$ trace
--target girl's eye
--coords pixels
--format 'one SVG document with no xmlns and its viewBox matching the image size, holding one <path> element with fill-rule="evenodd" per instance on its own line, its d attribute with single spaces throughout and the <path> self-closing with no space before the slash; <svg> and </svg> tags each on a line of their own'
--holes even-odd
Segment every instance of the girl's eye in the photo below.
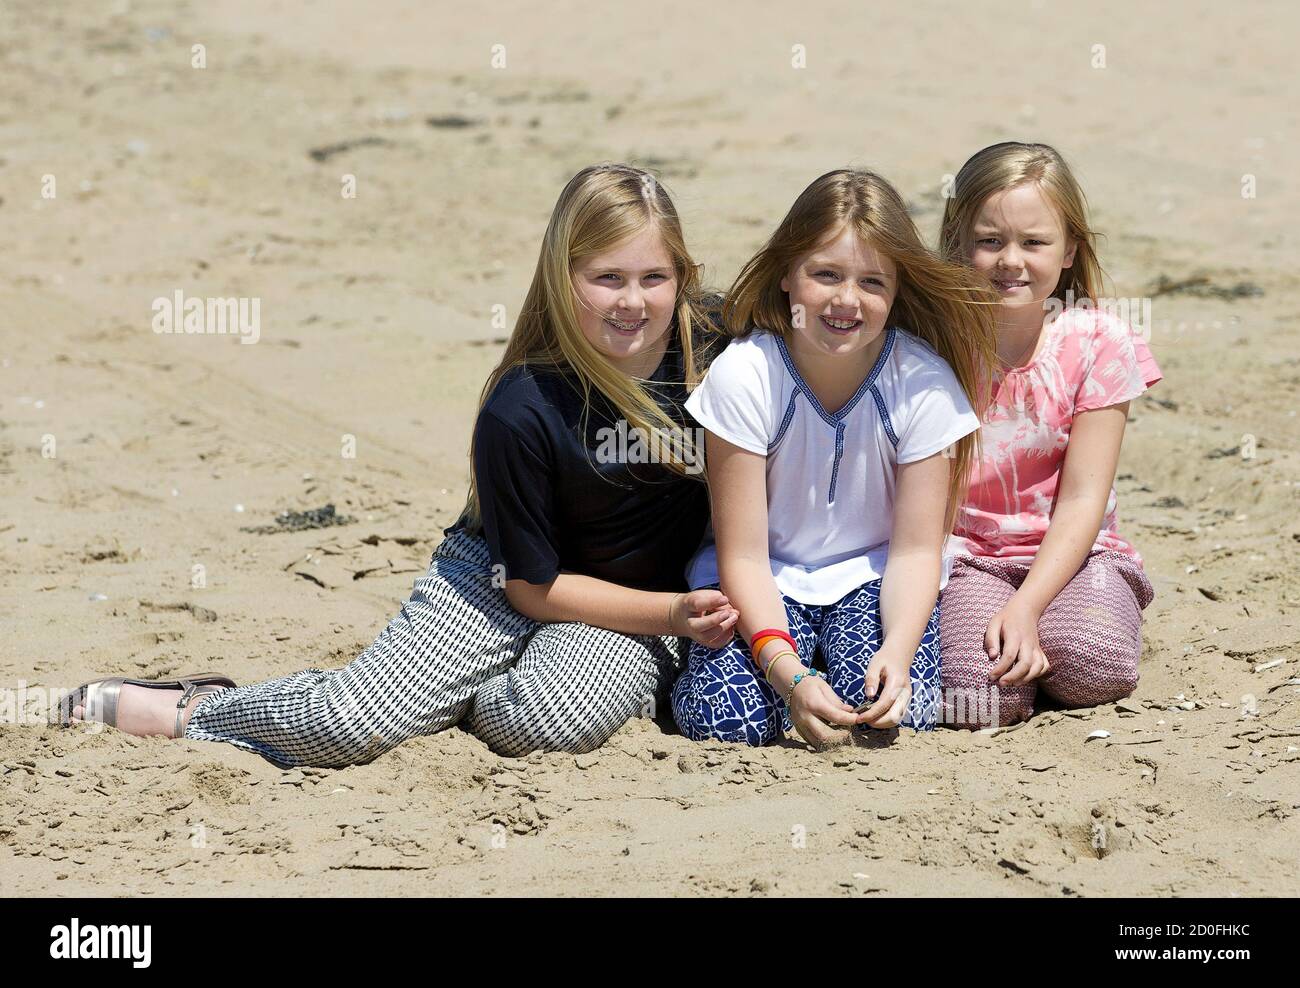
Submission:
<svg viewBox="0 0 1300 988">
<path fill-rule="evenodd" d="M 883 283 L 880 279 L 874 278 L 867 278 L 864 283 L 878 286 L 883 287 Z"/>
<path fill-rule="evenodd" d="M 833 278 L 838 276 L 834 272 L 827 270 L 822 270 L 815 272 L 814 277 L 831 277 Z"/>
<path fill-rule="evenodd" d="M 1026 241 L 1026 245 L 1045 245 L 1045 242 L 1038 240 L 1034 240 L 1033 239 Z"/>
<path fill-rule="evenodd" d="M 976 241 L 977 245 L 992 245 L 998 243 L 997 238 L 983 238 Z"/>
<path fill-rule="evenodd" d="M 605 273 L 607 274 L 600 275 L 597 280 L 603 280 L 608 278 L 619 279 L 620 275 L 613 273 Z M 648 279 L 655 279 L 666 280 L 666 276 L 658 273 L 653 273 L 647 276 Z"/>
</svg>

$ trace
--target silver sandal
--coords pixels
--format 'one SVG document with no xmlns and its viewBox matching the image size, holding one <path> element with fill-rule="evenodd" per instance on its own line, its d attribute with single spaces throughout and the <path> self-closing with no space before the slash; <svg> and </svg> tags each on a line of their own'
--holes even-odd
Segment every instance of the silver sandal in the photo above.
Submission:
<svg viewBox="0 0 1300 988">
<path fill-rule="evenodd" d="M 73 709 L 79 704 L 83 706 L 83 721 L 101 723 L 116 728 L 121 686 L 128 685 L 159 689 L 182 689 L 182 695 L 178 701 L 174 731 L 170 737 L 176 739 L 182 735 L 181 721 L 187 704 L 197 696 L 218 693 L 227 688 L 232 688 L 237 685 L 231 678 L 215 674 L 206 673 L 185 676 L 172 680 L 150 681 L 121 677 L 111 677 L 83 684 L 59 702 L 59 727 L 70 727 Z"/>
</svg>

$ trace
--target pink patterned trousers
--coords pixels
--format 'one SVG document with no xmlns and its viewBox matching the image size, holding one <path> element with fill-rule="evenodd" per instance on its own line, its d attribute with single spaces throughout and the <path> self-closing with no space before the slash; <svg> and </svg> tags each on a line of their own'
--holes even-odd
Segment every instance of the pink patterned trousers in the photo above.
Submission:
<svg viewBox="0 0 1300 988">
<path fill-rule="evenodd" d="M 1049 672 L 1031 683 L 1002 686 L 989 682 L 988 673 L 993 664 L 984 649 L 984 637 L 990 620 L 1005 606 L 1028 572 L 1029 564 L 982 557 L 962 556 L 955 560 L 950 578 L 940 598 L 941 679 L 944 698 L 943 722 L 951 726 L 980 727 L 1009 724 L 1030 718 L 1038 689 L 1068 707 L 1086 707 L 1116 700 L 1133 693 L 1138 680 L 1138 661 L 1141 645 L 1141 612 L 1152 600 L 1155 591 L 1138 563 L 1121 552 L 1093 551 L 1038 621 L 1040 645 L 1051 666 Z"/>
</svg>

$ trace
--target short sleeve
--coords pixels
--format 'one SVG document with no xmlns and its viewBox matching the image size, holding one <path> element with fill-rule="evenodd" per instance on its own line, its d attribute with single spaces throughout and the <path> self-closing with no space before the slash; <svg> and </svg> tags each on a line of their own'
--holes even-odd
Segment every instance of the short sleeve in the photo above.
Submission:
<svg viewBox="0 0 1300 988">
<path fill-rule="evenodd" d="M 980 423 L 956 377 L 946 363 L 938 362 L 913 375 L 905 410 L 906 420 L 898 434 L 895 462 L 902 464 L 919 461 L 941 451 L 966 436 L 978 430 Z"/>
<path fill-rule="evenodd" d="M 764 371 L 765 359 L 756 342 L 750 338 L 732 341 L 713 361 L 705 377 L 688 398 L 685 407 L 701 426 L 730 443 L 751 452 L 766 456 L 771 436 L 771 412 Z"/>
<path fill-rule="evenodd" d="M 533 584 L 547 584 L 559 574 L 559 555 L 553 509 L 554 489 L 550 469 L 539 453 L 530 447 L 520 435 L 489 411 L 482 411 L 475 426 L 474 457 L 475 478 L 485 540 L 493 563 L 503 565 L 505 580 L 521 579 Z"/>
<path fill-rule="evenodd" d="M 1148 388 L 1159 382 L 1163 376 L 1147 344 L 1140 335 L 1133 333 L 1132 340 L 1140 374 L 1144 384 Z"/>
<path fill-rule="evenodd" d="M 1099 312 L 1092 323 L 1092 328 L 1081 340 L 1079 384 L 1075 399 L 1075 413 L 1098 409 L 1130 401 L 1163 377 L 1145 342 L 1135 334 L 1128 322 Z"/>
</svg>

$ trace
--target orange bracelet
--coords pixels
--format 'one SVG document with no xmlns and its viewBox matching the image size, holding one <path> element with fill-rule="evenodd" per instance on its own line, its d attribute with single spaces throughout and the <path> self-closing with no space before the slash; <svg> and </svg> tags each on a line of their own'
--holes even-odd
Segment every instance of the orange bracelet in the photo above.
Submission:
<svg viewBox="0 0 1300 988">
<path fill-rule="evenodd" d="M 788 632 L 775 628 L 765 628 L 758 631 L 750 638 L 751 648 L 755 642 L 770 636 L 775 636 L 783 639 L 787 641 L 792 649 L 798 651 L 798 645 L 795 639 Z M 759 650 L 753 647 L 755 653 Z"/>
</svg>

